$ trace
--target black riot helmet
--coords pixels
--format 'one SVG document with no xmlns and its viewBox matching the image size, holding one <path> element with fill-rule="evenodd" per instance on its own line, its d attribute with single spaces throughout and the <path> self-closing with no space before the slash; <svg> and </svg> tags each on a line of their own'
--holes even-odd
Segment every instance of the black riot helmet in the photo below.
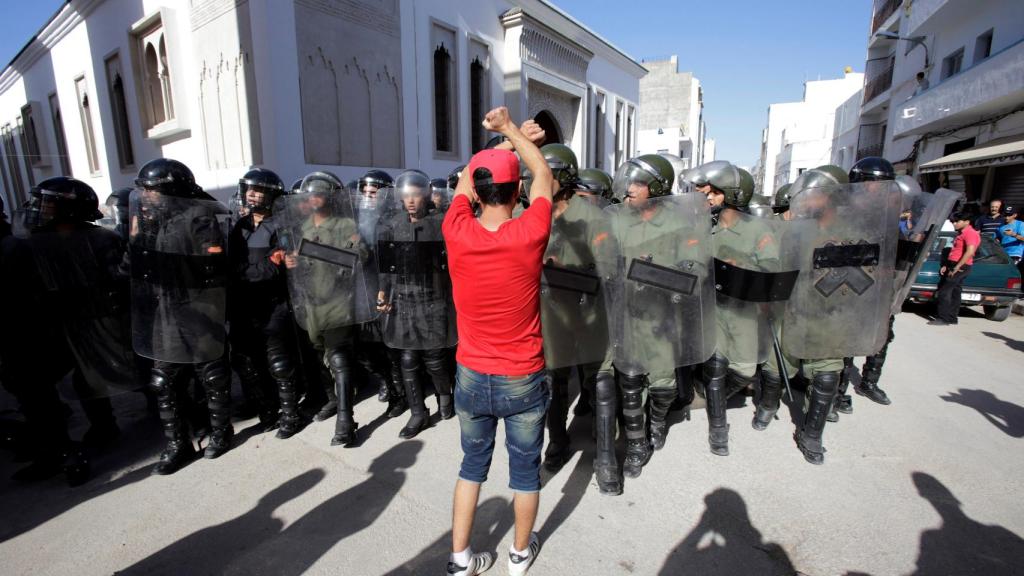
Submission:
<svg viewBox="0 0 1024 576">
<path fill-rule="evenodd" d="M 448 186 L 451 190 L 455 190 L 457 186 L 458 182 L 461 177 L 463 170 L 465 170 L 467 166 L 464 164 L 458 166 L 451 171 L 447 177 Z"/>
<path fill-rule="evenodd" d="M 409 169 L 402 172 L 395 178 L 394 185 L 396 191 L 399 196 L 403 196 L 409 194 L 417 194 L 424 197 L 429 196 L 431 189 L 431 181 L 428 175 L 423 171 L 416 169 Z"/>
<path fill-rule="evenodd" d="M 249 211 L 261 214 L 270 214 L 275 201 L 279 197 L 285 192 L 284 184 L 280 177 L 273 171 L 263 168 L 254 168 L 245 174 L 239 181 L 238 190 L 239 198 Z M 246 193 L 251 190 L 257 193 L 251 197 Z"/>
<path fill-rule="evenodd" d="M 554 178 L 560 185 L 562 189 L 574 189 L 578 175 L 578 161 L 576 156 L 572 149 L 565 145 L 560 143 L 545 144 L 541 149 L 540 148 L 546 162 L 551 170 Z"/>
<path fill-rule="evenodd" d="M 391 176 L 382 170 L 374 169 L 369 171 L 362 177 L 358 180 L 358 191 L 361 195 L 367 185 L 371 185 L 379 189 L 392 187 L 394 182 Z"/>
<path fill-rule="evenodd" d="M 338 194 L 343 188 L 343 184 L 337 176 L 327 171 L 319 171 L 308 174 L 302 181 L 298 193 L 303 193 L 322 200 L 318 202 L 311 202 L 310 206 L 314 212 L 325 213 L 330 213 L 333 205 L 337 200 Z"/>
<path fill-rule="evenodd" d="M 299 178 L 294 181 L 291 186 L 290 191 L 292 193 L 297 193 L 300 191 L 303 180 L 303 178 Z"/>
<path fill-rule="evenodd" d="M 890 162 L 883 158 L 879 157 L 865 157 L 857 162 L 851 169 L 848 176 L 850 183 L 855 183 L 873 181 L 894 180 L 896 176 L 894 167 Z"/>
<path fill-rule="evenodd" d="M 29 230 L 53 224 L 62 223 L 68 224 L 92 222 L 104 216 L 99 210 L 98 196 L 88 184 L 73 178 L 57 177 L 44 180 L 31 190 L 31 196 L 25 222 Z"/>
<path fill-rule="evenodd" d="M 442 178 L 435 178 L 430 180 L 430 187 L 432 192 L 443 192 L 448 190 L 448 184 L 446 179 Z"/>
<path fill-rule="evenodd" d="M 606 199 L 611 199 L 612 195 L 612 180 L 609 174 L 599 169 L 593 168 L 587 168 L 579 171 L 577 183 L 577 188 Z"/>
<path fill-rule="evenodd" d="M 135 182 L 136 187 L 148 190 L 156 191 L 163 195 L 184 198 L 209 198 L 196 183 L 192 171 L 183 163 L 176 160 L 165 158 L 160 158 L 149 162 L 141 168 Z"/>
</svg>

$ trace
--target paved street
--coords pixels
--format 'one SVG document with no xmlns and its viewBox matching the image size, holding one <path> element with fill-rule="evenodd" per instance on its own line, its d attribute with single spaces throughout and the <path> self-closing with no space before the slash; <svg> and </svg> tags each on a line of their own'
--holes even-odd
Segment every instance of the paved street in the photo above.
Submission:
<svg viewBox="0 0 1024 576">
<path fill-rule="evenodd" d="M 929 327 L 923 317 L 911 312 L 900 315 L 882 383 L 894 404 L 883 408 L 855 395 L 853 414 L 826 428 L 827 463 L 822 467 L 807 465 L 794 445 L 788 409 L 762 434 L 750 429 L 751 405 L 736 402 L 730 411 L 732 455 L 724 459 L 708 453 L 704 410 L 671 427 L 668 445 L 618 499 L 599 496 L 591 478 L 590 423 L 582 418 L 572 424 L 574 438 L 583 449 L 558 475 L 546 476 L 538 527 L 544 546 L 532 574 L 1007 574 L 1024 572 L 1024 505 L 1019 496 L 1024 463 L 1023 317 L 997 324 L 966 311 L 959 327 Z M 79 489 L 66 489 L 59 479 L 25 488 L 5 480 L 17 468 L 6 453 L 0 455 L 0 553 L 4 574 L 432 574 L 441 574 L 447 554 L 451 491 L 460 457 L 457 422 L 442 422 L 408 443 L 396 440 L 405 416 L 393 422 L 378 418 L 384 406 L 370 398 L 356 406 L 357 419 L 371 434 L 357 450 L 329 447 L 333 423 L 317 423 L 287 442 L 246 430 L 253 422 L 236 423 L 241 445 L 217 461 L 198 461 L 170 477 L 149 476 L 159 445 L 159 427 L 144 415 L 142 396 L 131 395 L 118 401 L 125 438 L 112 455 L 93 462 L 97 477 Z M 474 537 L 475 549 L 500 551 L 493 574 L 505 574 L 505 553 L 512 538 L 506 455 L 499 447 L 484 491 Z"/>
</svg>

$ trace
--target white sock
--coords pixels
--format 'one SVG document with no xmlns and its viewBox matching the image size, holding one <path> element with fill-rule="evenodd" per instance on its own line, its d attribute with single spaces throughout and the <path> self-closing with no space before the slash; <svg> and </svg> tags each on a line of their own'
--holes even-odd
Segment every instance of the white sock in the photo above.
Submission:
<svg viewBox="0 0 1024 576">
<path fill-rule="evenodd" d="M 469 565 L 470 560 L 472 557 L 472 552 L 471 547 L 467 547 L 466 549 L 461 552 L 453 553 L 451 555 L 451 561 L 455 563 L 456 565 L 465 567 Z"/>
<path fill-rule="evenodd" d="M 510 547 L 511 553 L 517 556 L 521 557 L 525 557 L 529 556 L 530 550 L 529 545 L 522 551 L 516 550 L 513 543 Z"/>
</svg>

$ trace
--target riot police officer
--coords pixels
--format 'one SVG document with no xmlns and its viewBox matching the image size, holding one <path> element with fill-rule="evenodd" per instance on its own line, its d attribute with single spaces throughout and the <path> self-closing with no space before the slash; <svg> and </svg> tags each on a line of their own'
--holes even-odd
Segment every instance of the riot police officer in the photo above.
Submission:
<svg viewBox="0 0 1024 576">
<path fill-rule="evenodd" d="M 611 366 L 619 379 L 626 434 L 626 455 L 622 470 L 627 477 L 637 477 L 651 457 L 653 447 L 662 447 L 667 430 L 666 416 L 677 395 L 675 368 L 704 362 L 713 353 L 713 286 L 710 263 L 710 226 L 706 201 L 693 194 L 670 196 L 674 174 L 670 163 L 657 155 L 643 155 L 625 162 L 617 171 L 613 186 L 614 193 L 623 203 L 607 207 L 616 256 L 597 259 L 605 287 L 612 343 L 611 364 L 605 363 L 595 382 L 597 454 L 595 458 L 595 471 L 602 493 L 619 493 L 621 488 L 614 452 L 614 428 L 616 404 Z M 650 396 L 649 419 L 645 418 L 645 394 Z"/>
<path fill-rule="evenodd" d="M 384 345 L 380 325 L 376 320 L 364 324 L 360 327 L 356 349 L 356 359 L 368 378 L 378 381 L 378 401 L 389 403 L 388 412 L 393 418 L 404 410 L 404 395 L 401 385 L 401 375 L 397 353 L 391 351 Z M 388 205 L 392 200 L 388 197 L 395 182 L 390 175 L 382 170 L 374 169 L 369 171 L 358 180 L 356 212 L 360 233 L 370 252 L 367 273 L 369 277 L 375 277 L 376 259 L 374 253 L 376 246 L 375 238 L 376 228 L 382 207 Z"/>
<path fill-rule="evenodd" d="M 257 404 L 261 420 L 267 426 L 278 426 L 277 437 L 283 439 L 294 435 L 301 427 L 291 333 L 292 318 L 288 308 L 287 289 L 283 265 L 284 251 L 278 248 L 278 228 L 272 212 L 276 200 L 285 193 L 284 183 L 276 173 L 263 167 L 249 170 L 239 181 L 239 191 L 246 213 L 234 226 L 229 237 L 229 254 L 231 262 L 230 309 L 231 343 L 231 361 L 244 389 L 249 388 Z M 276 391 L 265 389 L 264 383 L 271 379 L 276 385 Z M 276 415 L 280 407 L 280 418 Z"/>
<path fill-rule="evenodd" d="M 432 381 L 437 395 L 440 416 L 445 420 L 454 417 L 452 378 L 448 365 L 448 353 L 457 340 L 455 313 L 441 227 L 444 214 L 430 207 L 431 184 L 426 174 L 419 170 L 406 170 L 396 177 L 392 210 L 384 210 L 377 233 L 377 253 L 380 284 L 377 300 L 377 310 L 382 313 L 381 323 L 385 344 L 395 352 L 400 366 L 405 395 L 412 416 L 399 433 L 402 439 L 413 438 L 429 425 L 429 414 L 425 405 L 423 389 L 419 374 L 424 366 Z"/>
<path fill-rule="evenodd" d="M 289 293 L 297 323 L 305 330 L 314 347 L 323 353 L 323 361 L 331 373 L 334 387 L 332 396 L 337 406 L 335 432 L 331 445 L 355 446 L 357 425 L 352 414 L 355 389 L 352 373 L 353 349 L 356 326 L 371 320 L 363 265 L 367 259 L 368 252 L 359 230 L 351 197 L 344 189 L 340 180 L 330 172 L 314 172 L 304 179 L 299 193 L 282 196 L 275 208 L 275 218 L 278 222 L 278 246 L 284 251 L 283 259 L 287 269 Z"/>
<path fill-rule="evenodd" d="M 700 170 L 705 179 L 698 191 L 705 193 L 714 218 L 715 280 L 717 291 L 716 334 L 716 352 L 704 366 L 705 388 L 709 425 L 709 441 L 711 453 L 718 455 L 729 455 L 726 404 L 729 396 L 745 389 L 753 389 L 758 364 L 765 360 L 767 351 L 764 304 L 781 297 L 771 291 L 775 283 L 765 278 L 779 271 L 780 250 L 778 238 L 768 222 L 746 214 L 753 192 L 753 180 L 748 173 L 724 161 L 716 161 L 701 166 Z"/>
<path fill-rule="evenodd" d="M 136 352 L 154 360 L 150 385 L 156 394 L 160 417 L 167 444 L 153 473 L 170 475 L 196 456 L 178 400 L 188 379 L 196 373 L 205 388 L 211 434 L 203 453 L 204 458 L 217 458 L 230 449 L 233 436 L 230 406 L 230 373 L 225 360 L 226 327 L 225 314 L 228 265 L 225 240 L 218 216 L 227 216 L 227 209 L 200 188 L 187 166 L 176 160 L 161 158 L 144 165 L 135 181 L 137 190 L 132 196 L 130 211 L 129 247 L 132 282 L 132 313 L 133 339 Z"/>
<path fill-rule="evenodd" d="M 844 363 L 843 358 L 877 347 L 884 338 L 884 324 L 889 314 L 898 233 L 890 223 L 897 220 L 896 190 L 888 188 L 866 189 L 837 181 L 840 175 L 833 170 L 814 169 L 802 173 L 787 192 L 790 205 L 783 218 L 802 226 L 799 254 L 799 275 L 786 306 L 784 318 L 778 330 L 785 353 L 770 356 L 762 368 L 762 390 L 752 425 L 757 430 L 766 429 L 778 409 L 783 377 L 800 369 L 812 382 L 805 403 L 805 421 L 793 438 L 806 459 L 811 464 L 822 464 L 824 460 L 823 433 L 829 412 L 837 395 Z M 861 327 L 852 332 L 844 328 L 855 324 Z"/>
<path fill-rule="evenodd" d="M 887 355 L 888 346 L 894 338 L 893 328 L 895 316 L 889 318 L 888 337 L 881 349 L 866 358 L 862 367 L 860 382 L 853 388 L 856 393 L 882 405 L 890 405 L 891 401 L 885 392 L 878 385 Z M 858 161 L 850 170 L 848 176 L 850 183 L 891 181 L 896 180 L 895 170 L 890 162 L 880 157 L 867 157 Z M 852 412 L 851 398 L 846 394 L 850 381 L 850 370 L 845 370 L 836 410 L 846 413 Z M 848 358 L 847 363 L 852 368 L 852 358 Z"/>
</svg>

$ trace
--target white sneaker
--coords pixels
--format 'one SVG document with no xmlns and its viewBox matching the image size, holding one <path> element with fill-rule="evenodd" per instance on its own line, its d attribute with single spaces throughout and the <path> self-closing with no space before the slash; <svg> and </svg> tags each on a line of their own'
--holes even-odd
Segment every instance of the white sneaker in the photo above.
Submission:
<svg viewBox="0 0 1024 576">
<path fill-rule="evenodd" d="M 482 552 L 480 553 L 473 553 L 467 566 L 460 566 L 451 561 L 447 563 L 446 576 L 475 576 L 484 572 L 491 568 L 495 559 L 492 554 L 488 552 Z"/>
<path fill-rule="evenodd" d="M 510 549 L 508 567 L 508 572 L 510 576 L 522 576 L 526 574 L 534 562 L 539 552 L 540 546 L 539 538 L 536 532 L 532 532 L 530 536 L 529 542 L 527 550 L 527 555 L 523 556 L 517 554 Z"/>
</svg>

